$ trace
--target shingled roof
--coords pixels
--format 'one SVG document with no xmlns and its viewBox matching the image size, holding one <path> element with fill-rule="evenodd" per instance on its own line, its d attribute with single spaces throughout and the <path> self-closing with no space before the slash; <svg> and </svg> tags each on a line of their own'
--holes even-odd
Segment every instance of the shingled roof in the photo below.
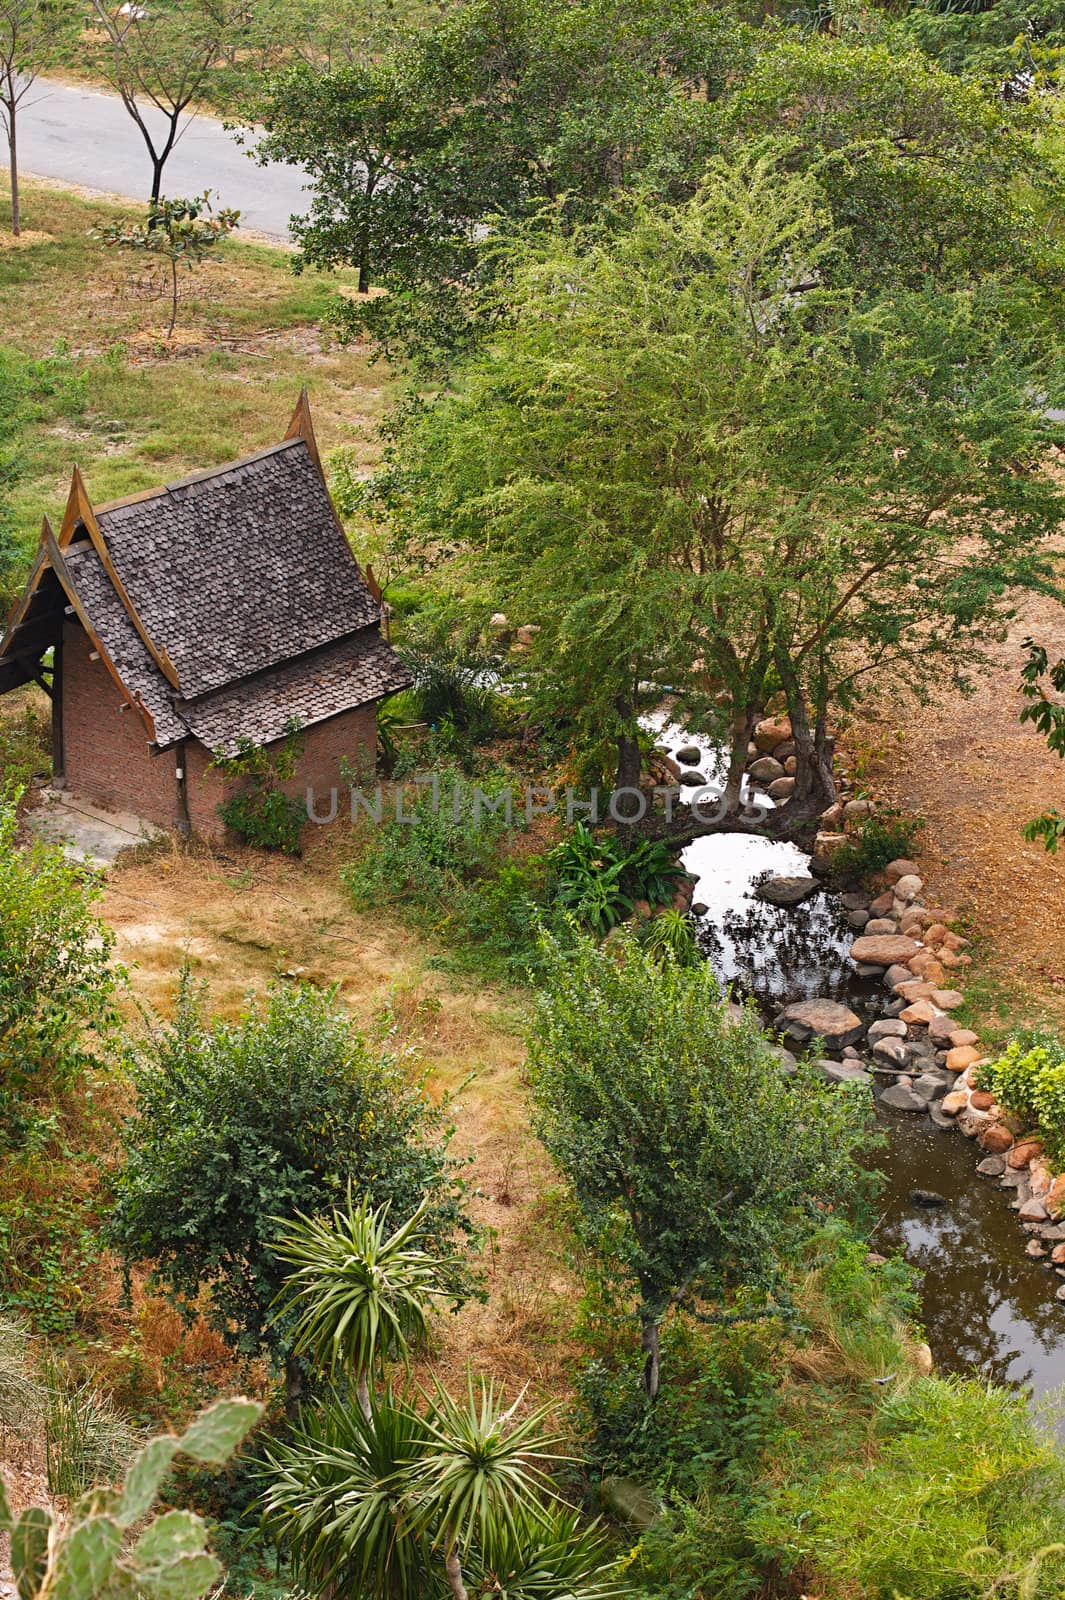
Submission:
<svg viewBox="0 0 1065 1600">
<path fill-rule="evenodd" d="M 39 675 L 43 654 L 57 637 L 64 608 L 75 610 L 116 682 L 143 718 L 149 740 L 160 750 L 192 734 L 218 755 L 232 755 L 244 739 L 260 745 L 281 736 L 294 719 L 307 726 L 377 699 L 409 683 L 406 670 L 379 633 L 380 607 L 356 564 L 325 485 L 304 394 L 284 441 L 250 457 L 95 509 L 76 470 L 59 540 L 45 521 L 37 563 L 0 646 L 0 692 Z"/>
</svg>

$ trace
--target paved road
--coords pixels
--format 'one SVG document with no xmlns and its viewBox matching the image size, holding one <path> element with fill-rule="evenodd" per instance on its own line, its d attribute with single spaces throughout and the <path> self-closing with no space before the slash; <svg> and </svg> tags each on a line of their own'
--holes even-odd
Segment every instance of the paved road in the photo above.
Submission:
<svg viewBox="0 0 1065 1600">
<path fill-rule="evenodd" d="M 37 175 L 137 199 L 146 197 L 150 188 L 151 168 L 142 136 L 115 95 L 40 79 L 19 114 L 20 169 L 27 175 Z M 213 203 L 239 207 L 242 225 L 278 237 L 286 237 L 290 215 L 307 210 L 304 173 L 288 166 L 259 167 L 219 121 L 199 115 L 189 121 L 167 163 L 164 174 L 164 193 L 181 196 L 211 189 L 217 197 Z M 163 123 L 150 106 L 145 119 Z"/>
</svg>

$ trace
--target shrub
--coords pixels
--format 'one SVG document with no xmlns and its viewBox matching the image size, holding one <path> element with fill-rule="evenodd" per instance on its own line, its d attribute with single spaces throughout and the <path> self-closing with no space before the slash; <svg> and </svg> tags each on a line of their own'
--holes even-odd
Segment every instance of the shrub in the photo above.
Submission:
<svg viewBox="0 0 1065 1600">
<path fill-rule="evenodd" d="M 1030 1040 L 1013 1040 L 997 1061 L 979 1068 L 981 1084 L 993 1094 L 998 1102 L 1030 1123 L 1037 1123 L 1048 1157 L 1055 1166 L 1065 1166 L 1065 1047 L 1051 1035 L 1037 1032 Z"/>
<path fill-rule="evenodd" d="M 10 710 L 0 707 L 0 789 L 23 789 L 34 777 L 51 772 L 51 753 L 48 742 L 48 726 L 32 702 L 27 702 Z"/>
<path fill-rule="evenodd" d="M 286 1364 L 291 1400 L 298 1396 L 300 1375 L 290 1356 L 291 1322 L 270 1312 L 288 1271 L 275 1247 L 296 1213 L 313 1216 L 337 1204 L 350 1185 L 378 1205 L 389 1200 L 399 1222 L 429 1196 L 424 1237 L 451 1249 L 455 1233 L 473 1235 L 465 1210 L 461 1164 L 448 1153 L 447 1101 L 435 1106 L 427 1098 L 410 1058 L 366 1043 L 332 996 L 304 986 L 272 988 L 265 1011 L 252 1007 L 236 1024 L 208 1020 L 204 993 L 184 973 L 174 1023 L 155 1021 L 136 1053 L 132 1074 L 138 1095 L 137 1110 L 123 1132 L 126 1166 L 119 1176 L 108 1236 L 128 1264 L 151 1261 L 151 1280 L 190 1318 L 209 1287 L 206 1313 L 211 1324 L 235 1349 Z M 456 1296 L 470 1287 L 468 1277 L 455 1273 Z"/>
<path fill-rule="evenodd" d="M 670 907 L 637 928 L 637 937 L 645 950 L 655 957 L 668 953 L 681 966 L 693 966 L 705 960 L 696 943 L 692 920 L 687 914 Z"/>
<path fill-rule="evenodd" d="M 408 643 L 399 648 L 399 654 L 412 675 L 411 697 L 419 717 L 429 724 L 447 723 L 477 742 L 490 738 L 497 728 L 497 691 L 495 685 L 495 663 L 491 658 L 448 644 Z"/>
<path fill-rule="evenodd" d="M 550 861 L 555 876 L 554 903 L 573 914 L 596 934 L 603 935 L 631 914 L 637 901 L 643 898 L 654 906 L 670 900 L 682 871 L 670 848 L 661 841 L 641 840 L 631 845 L 612 835 L 595 836 L 585 824 L 577 822 L 569 836 L 551 852 Z"/>
<path fill-rule="evenodd" d="M 115 1034 L 118 1018 L 113 1002 L 117 974 L 111 965 L 114 937 L 92 911 L 101 891 L 98 881 L 67 860 L 60 848 L 38 841 L 18 849 L 17 796 L 0 797 L 0 1025 L 0 1140 L 11 1146 L 26 1140 L 38 1115 L 33 1102 L 66 1089 L 83 1070 L 103 1064 L 98 1048 Z"/>
<path fill-rule="evenodd" d="M 865 819 L 856 839 L 849 841 L 836 852 L 833 864 L 836 873 L 847 878 L 863 878 L 882 870 L 894 859 L 910 856 L 924 824 L 922 819 L 904 816 L 898 812 L 881 811 Z"/>
<path fill-rule="evenodd" d="M 25 1323 L 11 1319 L 0 1319 L 0 1438 L 5 1438 L 8 1432 L 24 1435 L 32 1431 L 44 1408 L 46 1390 L 32 1371 L 28 1349 L 29 1330 Z"/>
<path fill-rule="evenodd" d="M 288 796 L 280 786 L 294 778 L 303 747 L 298 723 L 291 723 L 282 748 L 275 750 L 257 746 L 249 739 L 240 739 L 237 754 L 228 758 L 218 758 L 214 763 L 227 781 L 242 785 L 218 804 L 218 813 L 227 826 L 249 843 L 266 850 L 278 850 L 297 857 L 301 852 L 301 838 L 307 815 L 305 801 Z"/>
</svg>

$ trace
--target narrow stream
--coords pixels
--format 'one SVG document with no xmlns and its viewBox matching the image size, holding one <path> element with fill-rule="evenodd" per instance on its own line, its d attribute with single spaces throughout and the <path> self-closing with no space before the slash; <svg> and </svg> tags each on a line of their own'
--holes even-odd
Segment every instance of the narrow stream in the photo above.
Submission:
<svg viewBox="0 0 1065 1600">
<path fill-rule="evenodd" d="M 1044 1264 L 1025 1256 L 1026 1237 L 1009 1205 L 1012 1192 L 981 1179 L 975 1172 L 979 1152 L 956 1132 L 936 1128 L 927 1116 L 896 1112 L 877 1104 L 877 1116 L 888 1143 L 873 1158 L 886 1177 L 875 1240 L 879 1249 L 901 1250 L 919 1271 L 924 1327 L 939 1370 L 980 1373 L 991 1379 L 1028 1387 L 1036 1397 L 1065 1383 L 1065 1306 L 1053 1299 L 1060 1280 Z M 696 840 L 682 855 L 683 866 L 698 879 L 694 894 L 699 943 L 720 980 L 754 999 L 769 1021 L 787 1003 L 816 996 L 842 1000 L 869 1021 L 881 1014 L 887 997 L 878 978 L 860 978 L 847 954 L 855 936 L 834 894 L 823 889 L 789 910 L 768 905 L 754 896 L 756 884 L 767 875 L 808 875 L 808 857 L 793 845 L 744 836 L 725 835 Z M 701 747 L 700 771 L 710 779 L 719 759 L 711 747 L 658 718 L 654 728 L 665 749 L 676 742 Z M 910 1199 L 915 1189 L 936 1191 L 947 1203 L 933 1209 Z M 874 1095 L 889 1081 L 878 1077 Z"/>
</svg>

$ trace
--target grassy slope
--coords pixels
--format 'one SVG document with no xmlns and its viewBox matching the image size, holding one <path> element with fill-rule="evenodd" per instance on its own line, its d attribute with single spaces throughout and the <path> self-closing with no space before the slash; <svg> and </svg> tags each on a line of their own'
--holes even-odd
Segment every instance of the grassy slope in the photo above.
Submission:
<svg viewBox="0 0 1065 1600">
<path fill-rule="evenodd" d="M 143 261 L 117 257 L 87 236 L 90 229 L 121 215 L 121 208 L 54 189 L 25 185 L 24 226 L 50 238 L 19 249 L 0 244 L 0 341 L 36 359 L 64 351 L 84 381 L 84 410 L 58 397 L 40 397 L 40 414 L 25 440 L 25 474 L 17 495 L 18 523 L 28 543 L 36 538 L 42 513 L 61 515 L 73 463 L 81 465 L 93 499 L 103 502 L 264 447 L 282 437 L 301 385 L 308 384 L 321 447 L 353 444 L 372 460 L 371 430 L 382 408 L 386 375 L 361 349 L 340 349 L 321 326 L 328 297 L 343 280 L 316 273 L 293 276 L 287 251 L 235 241 L 185 280 L 178 330 L 193 341 L 167 354 L 154 331 L 164 324 L 162 302 L 137 295 L 134 281 L 144 273 Z M 6 208 L 0 205 L 0 230 L 9 223 Z"/>
</svg>

